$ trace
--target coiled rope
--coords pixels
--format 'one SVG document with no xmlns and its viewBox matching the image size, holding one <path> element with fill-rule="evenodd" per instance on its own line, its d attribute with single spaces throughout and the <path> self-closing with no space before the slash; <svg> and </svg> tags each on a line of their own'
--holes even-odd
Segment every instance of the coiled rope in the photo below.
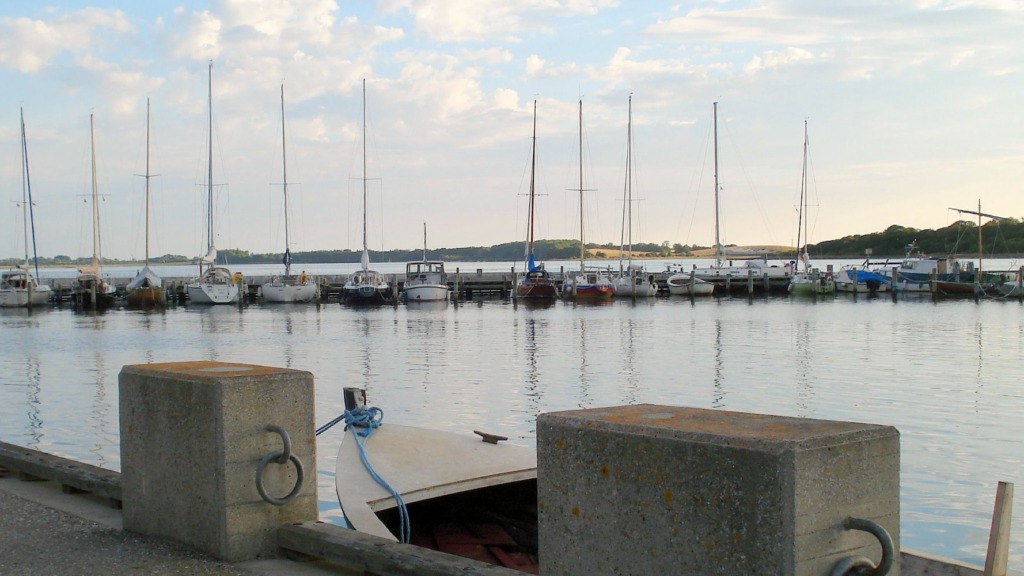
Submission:
<svg viewBox="0 0 1024 576">
<path fill-rule="evenodd" d="M 383 411 L 376 407 L 358 407 L 351 410 L 346 410 L 343 414 L 322 426 L 316 432 L 316 436 L 321 434 L 342 420 L 346 423 L 345 430 L 352 429 L 361 460 L 365 468 L 375 482 L 389 492 L 396 502 L 398 508 L 400 520 L 399 539 L 400 543 L 409 543 L 411 530 L 408 511 L 407 507 L 400 494 L 393 488 L 378 474 L 370 463 L 363 444 L 383 422 Z"/>
</svg>

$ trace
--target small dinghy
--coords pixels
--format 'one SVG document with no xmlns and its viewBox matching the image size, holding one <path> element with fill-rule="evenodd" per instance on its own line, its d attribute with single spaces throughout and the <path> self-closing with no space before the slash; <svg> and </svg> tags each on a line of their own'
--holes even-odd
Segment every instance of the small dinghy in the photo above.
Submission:
<svg viewBox="0 0 1024 576">
<path fill-rule="evenodd" d="M 537 483 L 536 454 L 534 450 L 501 442 L 505 437 L 480 432 L 461 434 L 380 422 L 380 410 L 366 407 L 364 390 L 345 388 L 347 429 L 337 457 L 336 490 L 345 518 L 355 530 L 391 540 L 405 542 L 530 573 L 537 573 Z"/>
</svg>

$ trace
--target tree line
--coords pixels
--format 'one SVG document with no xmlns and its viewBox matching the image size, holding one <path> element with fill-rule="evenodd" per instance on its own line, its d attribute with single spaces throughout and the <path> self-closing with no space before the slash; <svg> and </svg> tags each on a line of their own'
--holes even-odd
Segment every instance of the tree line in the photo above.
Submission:
<svg viewBox="0 0 1024 576">
<path fill-rule="evenodd" d="M 905 255 L 909 246 L 914 245 L 919 252 L 935 256 L 946 255 L 973 256 L 979 253 L 978 223 L 962 220 L 940 229 L 922 229 L 893 225 L 878 233 L 854 235 L 809 245 L 812 257 L 840 259 L 865 257 L 869 249 L 872 258 L 898 258 Z M 1017 257 L 1024 253 L 1024 224 L 1018 219 L 997 220 L 981 224 L 982 252 L 985 257 Z M 524 259 L 525 242 L 520 241 L 488 246 L 431 249 L 426 252 L 426 259 L 433 260 L 468 262 L 519 261 Z M 320 263 L 357 263 L 361 261 L 362 251 L 346 249 L 296 252 L 291 255 L 293 265 Z M 689 257 L 699 250 L 707 250 L 710 246 L 662 243 L 636 243 L 632 246 L 634 255 L 660 258 Z M 577 240 L 536 240 L 534 250 L 537 260 L 571 260 L 579 257 L 581 243 Z M 218 252 L 218 264 L 279 264 L 284 256 L 280 253 L 257 254 L 238 249 L 223 249 Z M 425 256 L 421 249 L 401 249 L 384 251 L 370 251 L 371 260 L 377 262 L 400 262 L 420 260 Z M 587 243 L 585 255 L 587 259 L 618 258 L 620 246 L 612 243 L 601 244 Z M 51 258 L 38 258 L 41 266 L 73 266 L 89 264 L 92 258 L 73 259 L 59 254 Z M 194 262 L 196 258 L 168 254 L 150 259 L 153 264 L 185 264 Z M 104 264 L 134 264 L 138 262 L 104 258 Z M 795 257 L 795 250 L 773 254 L 781 258 Z M 0 264 L 13 267 L 20 260 L 9 257 Z"/>
</svg>

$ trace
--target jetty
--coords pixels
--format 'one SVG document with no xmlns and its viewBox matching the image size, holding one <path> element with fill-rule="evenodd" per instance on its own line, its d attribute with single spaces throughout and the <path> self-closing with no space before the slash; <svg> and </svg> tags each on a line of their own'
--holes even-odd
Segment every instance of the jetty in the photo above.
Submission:
<svg viewBox="0 0 1024 576">
<path fill-rule="evenodd" d="M 466 270 L 456 268 L 454 272 L 449 272 L 447 276 L 452 299 L 467 301 L 483 298 L 509 298 L 521 271 L 511 269 L 502 272 L 485 271 L 481 268 Z M 727 293 L 756 295 L 777 291 L 777 287 L 768 283 L 766 278 L 759 277 L 751 273 L 745 276 L 726 279 L 722 287 Z M 320 284 L 321 301 L 341 300 L 342 288 L 350 278 L 351 274 L 328 274 L 316 276 Z M 167 290 L 169 302 L 184 303 L 187 299 L 185 285 L 195 277 L 163 277 L 163 283 Z M 260 299 L 259 288 L 278 275 L 252 275 L 243 277 L 243 286 L 245 290 L 245 300 L 251 302 Z M 55 303 L 71 302 L 75 283 L 74 279 L 56 279 L 51 281 Z M 667 279 L 679 270 L 666 270 L 647 273 L 657 283 L 659 295 L 669 295 Z M 406 280 L 404 273 L 384 274 L 393 294 L 396 298 L 402 291 Z M 109 281 L 123 294 L 132 277 L 110 276 Z M 565 281 L 569 274 L 564 266 L 550 273 L 551 278 L 558 283 Z M 607 272 L 615 272 L 609 267 Z"/>
</svg>

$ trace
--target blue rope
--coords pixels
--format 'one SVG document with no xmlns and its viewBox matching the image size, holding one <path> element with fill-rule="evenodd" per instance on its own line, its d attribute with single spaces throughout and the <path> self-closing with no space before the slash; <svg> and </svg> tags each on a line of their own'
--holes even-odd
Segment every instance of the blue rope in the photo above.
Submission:
<svg viewBox="0 0 1024 576">
<path fill-rule="evenodd" d="M 331 428 L 339 422 L 345 419 L 345 413 L 343 413 L 326 424 L 322 426 L 315 431 L 315 435 L 318 436 Z"/>
<path fill-rule="evenodd" d="M 397 504 L 400 518 L 400 530 L 399 539 L 401 543 L 409 543 L 411 531 L 408 510 L 406 505 L 398 492 L 389 485 L 372 467 L 365 452 L 364 443 L 382 423 L 383 413 L 379 408 L 372 407 L 368 408 L 357 408 L 351 411 L 347 410 L 338 418 L 346 421 L 346 431 L 351 427 L 358 447 L 361 461 L 368 472 L 377 483 L 391 494 Z M 337 422 L 333 422 L 325 427 L 328 428 Z"/>
</svg>

